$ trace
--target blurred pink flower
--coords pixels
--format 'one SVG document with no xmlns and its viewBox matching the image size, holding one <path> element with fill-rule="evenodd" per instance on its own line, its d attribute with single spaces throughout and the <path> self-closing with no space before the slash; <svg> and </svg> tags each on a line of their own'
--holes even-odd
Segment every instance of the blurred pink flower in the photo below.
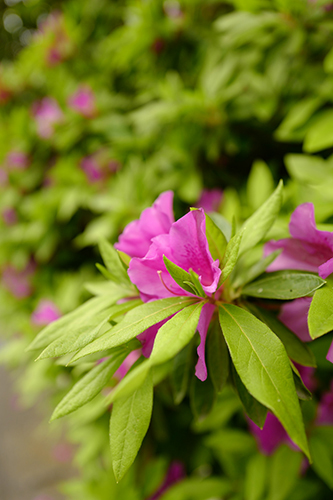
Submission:
<svg viewBox="0 0 333 500">
<path fill-rule="evenodd" d="M 31 285 L 32 278 L 35 272 L 36 266 L 34 262 L 31 260 L 23 270 L 17 270 L 14 266 L 10 265 L 5 266 L 2 272 L 2 279 L 3 283 L 8 290 L 18 299 L 25 298 L 31 295 L 32 291 L 32 283 Z"/>
<path fill-rule="evenodd" d="M 64 116 L 62 111 L 57 102 L 54 98 L 46 97 L 40 101 L 34 102 L 32 109 L 33 114 L 37 127 L 37 132 L 40 137 L 44 139 L 50 138 L 54 133 L 54 126 L 62 122 Z"/>
<path fill-rule="evenodd" d="M 71 445 L 65 442 L 61 443 L 59 443 L 55 445 L 52 451 L 53 457 L 59 462 L 63 463 L 67 463 L 71 462 L 73 455 L 73 449 Z"/>
<path fill-rule="evenodd" d="M 256 439 L 259 448 L 262 453 L 266 455 L 270 455 L 283 443 L 288 444 L 293 450 L 298 450 L 298 448 L 290 439 L 287 433 L 277 418 L 277 417 L 268 411 L 265 423 L 261 430 L 252 420 L 248 419 L 249 427 L 251 432 Z"/>
<path fill-rule="evenodd" d="M 38 37 L 42 37 L 43 41 L 46 41 L 45 61 L 48 66 L 55 66 L 66 59 L 71 56 L 74 50 L 74 44 L 69 35 L 66 25 L 64 15 L 59 11 L 54 11 L 48 15 L 48 17 L 40 24 L 39 29 Z"/>
<path fill-rule="evenodd" d="M 1 213 L 4 223 L 8 226 L 10 226 L 16 224 L 18 220 L 16 212 L 14 208 L 12 208 L 8 207 L 8 208 L 3 209 L 2 214 Z"/>
<path fill-rule="evenodd" d="M 34 311 L 31 316 L 31 320 L 34 324 L 39 326 L 43 326 L 47 325 L 61 317 L 61 313 L 55 303 L 50 300 L 46 299 L 41 299 L 38 304 L 38 305 Z"/>
<path fill-rule="evenodd" d="M 91 155 L 82 158 L 80 162 L 80 166 L 86 175 L 89 182 L 94 183 L 105 181 L 113 174 L 119 169 L 119 163 L 115 160 L 110 158 L 106 150 L 102 149 Z"/>
<path fill-rule="evenodd" d="M 318 273 L 323 279 L 327 278 L 333 271 L 333 232 L 325 231 L 321 231 L 316 228 L 314 212 L 314 207 L 312 203 L 304 203 L 296 208 L 291 217 L 289 227 L 291 238 L 282 239 L 277 241 L 271 241 L 266 244 L 264 250 L 265 257 L 277 249 L 282 249 L 281 253 L 267 269 L 268 272 L 287 269 L 295 269 L 309 271 Z M 281 309 L 279 319 L 304 341 L 311 341 L 308 329 L 307 320 L 308 313 L 312 298 L 304 297 L 284 304 Z M 333 363 L 333 341 L 327 356 L 328 360 Z"/>
<path fill-rule="evenodd" d="M 95 96 L 91 88 L 83 85 L 78 88 L 76 92 L 69 97 L 68 102 L 69 107 L 83 116 L 87 118 L 92 118 L 96 115 L 97 111 L 96 107 Z"/>
<path fill-rule="evenodd" d="M 210 189 L 204 189 L 202 190 L 200 198 L 195 206 L 203 209 L 207 213 L 214 211 L 218 212 L 223 196 L 223 192 L 220 188 Z"/>
<path fill-rule="evenodd" d="M 157 500 L 173 485 L 177 483 L 183 479 L 186 475 L 185 468 L 181 461 L 173 461 L 170 465 L 162 484 L 156 492 L 156 493 L 151 496 L 148 500 Z"/>
<path fill-rule="evenodd" d="M 8 170 L 22 170 L 26 169 L 29 165 L 29 159 L 28 155 L 22 152 L 13 150 L 14 151 L 11 151 L 7 154 L 5 163 Z"/>
</svg>

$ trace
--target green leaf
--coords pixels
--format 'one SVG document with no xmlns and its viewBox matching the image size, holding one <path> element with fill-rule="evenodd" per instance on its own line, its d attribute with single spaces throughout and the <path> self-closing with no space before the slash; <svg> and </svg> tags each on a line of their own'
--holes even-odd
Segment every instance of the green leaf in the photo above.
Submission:
<svg viewBox="0 0 333 500">
<path fill-rule="evenodd" d="M 232 228 L 230 222 L 224 217 L 220 214 L 216 212 L 210 212 L 209 216 L 208 216 L 217 227 L 223 234 L 224 235 L 227 242 L 230 240 L 231 236 Z M 207 220 L 207 216 L 206 214 L 206 218 Z"/>
<path fill-rule="evenodd" d="M 269 299 L 290 300 L 310 295 L 313 292 L 325 284 L 325 281 L 315 274 L 301 271 L 296 271 L 284 270 L 265 274 L 262 277 L 251 283 L 246 285 L 242 290 L 242 295 L 245 295 Z"/>
<path fill-rule="evenodd" d="M 196 292 L 196 296 L 197 295 L 203 298 L 207 296 L 206 295 L 199 280 L 199 277 L 190 267 L 189 272 L 191 276 L 191 283 L 193 283 L 195 287 Z"/>
<path fill-rule="evenodd" d="M 221 276 L 218 287 L 226 280 L 234 268 L 238 259 L 239 255 L 239 251 L 243 235 L 243 229 L 237 233 L 232 237 L 227 246 L 225 252 L 221 267 L 222 267 L 222 272 Z"/>
<path fill-rule="evenodd" d="M 160 496 L 159 500 L 202 500 L 226 498 L 233 490 L 231 482 L 224 478 L 211 477 L 207 478 L 191 477 L 192 478 L 187 478 L 172 486 Z"/>
<path fill-rule="evenodd" d="M 333 461 L 332 450 L 329 443 L 322 439 L 318 436 L 312 435 L 309 440 L 311 455 L 313 459 L 312 467 L 321 479 L 327 484 L 329 488 L 333 490 Z"/>
<path fill-rule="evenodd" d="M 163 363 L 174 357 L 179 352 L 188 344 L 194 335 L 198 324 L 202 308 L 205 302 L 201 300 L 201 302 L 193 304 L 183 309 L 160 328 L 155 339 L 154 346 L 149 360 L 153 365 Z"/>
<path fill-rule="evenodd" d="M 264 161 L 256 160 L 253 165 L 250 172 L 247 183 L 247 197 L 250 207 L 254 210 L 258 209 L 266 200 L 270 196 L 274 189 L 274 180 L 271 171 Z"/>
<path fill-rule="evenodd" d="M 215 400 L 215 394 L 214 387 L 211 381 L 209 375 L 205 381 L 201 381 L 194 375 L 193 375 L 190 388 L 190 405 L 194 416 L 196 420 L 201 421 L 205 419 L 209 414 L 214 404 Z"/>
<path fill-rule="evenodd" d="M 65 334 L 51 343 L 40 355 L 38 359 L 61 356 L 71 352 L 74 352 L 82 348 L 97 338 L 104 326 L 108 324 L 109 321 L 123 314 L 143 303 L 140 299 L 135 300 L 131 300 L 121 304 L 117 304 L 112 306 L 108 309 L 97 315 L 92 316 L 92 319 L 79 329 L 72 330 L 67 335 Z M 95 325 L 97 321 L 101 321 L 96 326 Z"/>
<path fill-rule="evenodd" d="M 311 393 L 304 384 L 301 377 L 299 372 L 292 362 L 291 365 L 293 371 L 294 385 L 295 383 L 296 392 L 299 398 L 299 399 L 307 401 L 312 399 L 312 395 Z"/>
<path fill-rule="evenodd" d="M 80 331 L 83 327 L 84 329 L 89 321 L 91 325 L 97 326 L 101 322 L 93 319 L 96 315 L 104 312 L 114 303 L 118 300 L 126 296 L 126 291 L 116 291 L 114 295 L 100 296 L 89 300 L 70 313 L 53 322 L 41 331 L 30 345 L 28 350 L 32 350 L 44 348 L 50 343 L 64 335 L 67 335 L 69 331 Z"/>
<path fill-rule="evenodd" d="M 216 392 L 220 394 L 226 385 L 229 374 L 229 353 L 218 321 L 214 321 L 212 326 L 208 333 L 206 352 L 207 352 L 207 359 L 208 371 Z"/>
<path fill-rule="evenodd" d="M 189 306 L 183 309 L 166 322 L 159 330 L 155 338 L 153 350 L 149 358 L 127 374 L 120 382 L 110 395 L 107 400 L 110 403 L 121 397 L 127 396 L 141 385 L 147 376 L 153 366 L 165 363 L 178 354 L 190 341 L 195 334 L 200 315 L 204 302 L 200 302 Z"/>
<path fill-rule="evenodd" d="M 314 339 L 323 335 L 333 330 L 333 312 L 332 308 L 333 298 L 333 279 L 329 277 L 326 279 L 327 283 L 323 287 L 316 291 L 311 302 L 308 317 L 308 324 L 310 336 Z"/>
<path fill-rule="evenodd" d="M 260 454 L 256 454 L 248 461 L 246 469 L 245 481 L 244 490 L 244 500 L 262 500 L 266 485 L 268 472 L 267 456 Z"/>
<path fill-rule="evenodd" d="M 122 350 L 117 352 L 112 358 L 104 361 L 97 365 L 78 381 L 57 406 L 53 413 L 51 420 L 52 421 L 74 411 L 90 401 L 103 389 L 108 382 L 110 378 L 120 366 L 129 353 L 130 352 Z"/>
<path fill-rule="evenodd" d="M 211 217 L 206 214 L 206 234 L 210 253 L 214 260 L 218 259 L 221 264 L 227 244 L 227 240 L 225 236 L 221 230 L 214 222 Z"/>
<path fill-rule="evenodd" d="M 282 203 L 282 195 L 283 183 L 281 179 L 278 185 L 272 194 L 266 201 L 243 225 L 244 231 L 240 247 L 240 254 L 253 247 L 262 240 L 273 224 L 280 210 Z"/>
<path fill-rule="evenodd" d="M 197 275 L 193 271 L 189 273 L 184 270 L 180 267 L 175 264 L 171 261 L 164 255 L 163 260 L 167 270 L 176 283 L 184 290 L 192 294 L 197 295 L 203 297 L 206 295 L 205 294 L 200 283 Z M 195 280 L 196 281 L 192 280 L 194 275 Z"/>
<path fill-rule="evenodd" d="M 192 346 L 190 342 L 189 344 L 182 349 L 175 357 L 173 361 L 173 370 L 171 376 L 171 385 L 173 396 L 174 404 L 176 405 L 180 404 L 183 400 L 187 392 L 189 380 L 190 371 L 192 355 Z"/>
<path fill-rule="evenodd" d="M 267 413 L 267 408 L 258 402 L 249 392 L 244 385 L 236 370 L 232 364 L 232 373 L 235 386 L 239 397 L 246 413 L 249 417 L 258 427 L 262 429 L 264 425 L 266 419 Z"/>
<path fill-rule="evenodd" d="M 266 269 L 277 257 L 282 251 L 282 248 L 273 252 L 263 259 L 262 259 L 257 262 L 251 267 L 242 271 L 238 276 L 238 273 L 233 282 L 233 287 L 238 288 L 236 287 L 242 286 L 254 280 L 259 276 L 264 273 Z M 238 267 L 237 270 L 238 271 Z"/>
<path fill-rule="evenodd" d="M 259 308 L 252 304 L 247 303 L 246 306 L 251 312 L 268 326 L 279 338 L 283 343 L 289 357 L 296 362 L 304 366 L 316 367 L 316 360 L 313 353 L 306 343 L 304 343 L 290 330 L 281 322 L 277 318 L 273 313 L 265 309 Z"/>
<path fill-rule="evenodd" d="M 271 460 L 271 464 L 269 482 L 269 490 L 267 500 L 284 500 L 288 498 L 294 487 L 298 477 L 301 464 L 303 459 L 302 454 L 291 449 L 286 445 L 281 445 L 274 454 Z"/>
<path fill-rule="evenodd" d="M 150 423 L 153 403 L 153 386 L 152 377 L 150 374 L 146 379 L 142 386 L 127 398 L 119 399 L 114 403 L 111 415 L 110 426 L 110 443 L 111 449 L 113 470 L 115 475 L 116 481 L 119 482 L 127 471 L 134 461 L 139 450 Z"/>
<path fill-rule="evenodd" d="M 197 299 L 186 297 L 171 297 L 173 298 L 162 299 L 143 304 L 128 312 L 122 321 L 103 334 L 103 335 L 82 349 L 72 360 L 72 362 L 89 354 L 106 350 L 110 348 L 116 347 L 125 343 L 137 336 L 151 326 L 163 320 L 189 305 L 193 303 Z"/>
<path fill-rule="evenodd" d="M 302 183 L 311 184 L 320 184 L 327 181 L 330 170 L 324 159 L 318 156 L 313 156 L 302 154 L 290 154 L 285 157 L 285 163 L 288 171 L 291 177 Z"/>
<path fill-rule="evenodd" d="M 293 380 L 292 372 L 288 358 L 282 343 L 267 326 L 248 312 L 234 305 L 223 304 L 219 309 L 220 324 L 236 369 L 242 381 L 251 395 L 275 414 L 285 428 L 292 440 L 310 457 L 300 408 Z"/>
<path fill-rule="evenodd" d="M 308 129 L 304 141 L 303 150 L 307 153 L 314 153 L 328 148 L 333 145 L 333 110 L 325 110 L 318 115 L 312 125 Z"/>
<path fill-rule="evenodd" d="M 99 249 L 103 260 L 105 264 L 107 269 L 111 275 L 113 280 L 116 282 L 122 283 L 129 284 L 130 282 L 128 275 L 121 261 L 118 253 L 111 244 L 104 239 L 102 239 L 99 244 Z"/>
</svg>

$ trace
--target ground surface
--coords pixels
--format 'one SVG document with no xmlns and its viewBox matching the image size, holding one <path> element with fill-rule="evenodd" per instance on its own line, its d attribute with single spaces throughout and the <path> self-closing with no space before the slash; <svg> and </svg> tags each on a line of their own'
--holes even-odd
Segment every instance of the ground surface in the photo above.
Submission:
<svg viewBox="0 0 333 500">
<path fill-rule="evenodd" d="M 57 483 L 74 474 L 68 463 L 61 463 L 54 458 L 55 450 L 55 442 L 51 440 L 47 424 L 41 424 L 41 419 L 35 410 L 24 410 L 17 408 L 10 378 L 4 369 L 0 365 L 0 500 L 63 500 L 63 496 L 58 493 L 56 487 Z"/>
</svg>

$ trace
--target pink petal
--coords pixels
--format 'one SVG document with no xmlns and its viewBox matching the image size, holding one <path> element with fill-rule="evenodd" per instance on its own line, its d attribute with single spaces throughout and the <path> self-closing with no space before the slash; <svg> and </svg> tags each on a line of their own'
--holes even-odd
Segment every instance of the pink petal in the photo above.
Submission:
<svg viewBox="0 0 333 500">
<path fill-rule="evenodd" d="M 203 189 L 200 198 L 197 203 L 195 207 L 202 208 L 206 212 L 218 211 L 220 205 L 222 200 L 223 195 L 223 191 L 218 188 L 208 190 L 210 189 Z"/>
<path fill-rule="evenodd" d="M 255 436 L 256 440 L 261 451 L 263 453 L 266 455 L 271 455 L 280 444 L 284 443 L 289 442 L 289 437 L 282 425 L 276 417 L 272 413 L 268 412 L 265 423 L 263 429 L 261 429 L 253 422 L 249 418 L 249 425 L 251 433 Z"/>
<path fill-rule="evenodd" d="M 137 339 L 141 342 L 142 346 L 142 353 L 144 357 L 149 358 L 150 355 L 152 351 L 155 339 L 159 329 L 171 318 L 169 317 L 165 319 L 154 325 L 153 325 L 144 331 L 144 332 L 137 336 Z"/>
<path fill-rule="evenodd" d="M 330 346 L 329 350 L 327 354 L 326 359 L 332 363 L 333 363 L 333 340 Z"/>
<path fill-rule="evenodd" d="M 199 322 L 197 327 L 201 340 L 200 344 L 197 349 L 197 353 L 199 358 L 197 364 L 196 363 L 195 375 L 202 381 L 206 380 L 207 376 L 207 370 L 205 360 L 205 345 L 208 328 L 212 318 L 215 309 L 215 305 L 207 303 L 203 307 L 200 316 Z"/>
<path fill-rule="evenodd" d="M 42 299 L 35 310 L 32 314 L 31 319 L 34 324 L 42 326 L 47 325 L 60 318 L 61 317 L 61 313 L 55 303 L 50 300 Z"/>
<path fill-rule="evenodd" d="M 314 207 L 312 203 L 304 203 L 296 208 L 291 217 L 289 227 L 290 233 L 294 238 L 299 239 L 331 251 L 331 255 L 332 257 L 333 245 L 333 233 L 328 231 L 319 231 L 316 227 L 314 212 Z"/>
<path fill-rule="evenodd" d="M 282 253 L 279 255 L 267 269 L 267 272 L 271 272 L 275 271 L 288 269 L 299 270 L 314 272 L 318 272 L 318 266 L 325 262 L 326 254 L 323 256 L 316 246 L 314 247 L 305 242 L 291 238 L 268 242 L 264 248 L 264 255 L 266 256 L 279 249 L 283 249 Z"/>
<path fill-rule="evenodd" d="M 302 341 L 307 342 L 312 340 L 310 336 L 307 323 L 307 319 L 310 306 L 312 299 L 311 297 L 303 297 L 283 304 L 279 316 L 279 320 L 284 324 L 299 337 Z"/>
<path fill-rule="evenodd" d="M 153 238 L 159 235 L 168 233 L 174 220 L 173 209 L 173 191 L 168 191 L 161 194 L 152 206 L 144 210 L 141 215 L 139 220 L 136 220 L 127 225 L 124 231 L 119 238 L 119 242 L 115 244 L 115 248 L 126 253 L 131 257 L 144 257 L 148 251 Z"/>
</svg>

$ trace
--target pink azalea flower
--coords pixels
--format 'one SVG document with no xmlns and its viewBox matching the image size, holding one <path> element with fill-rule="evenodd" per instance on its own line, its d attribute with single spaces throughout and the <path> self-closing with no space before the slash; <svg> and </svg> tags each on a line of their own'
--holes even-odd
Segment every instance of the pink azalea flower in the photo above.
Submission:
<svg viewBox="0 0 333 500">
<path fill-rule="evenodd" d="M 11 208 L 5 208 L 2 212 L 2 217 L 4 222 L 7 226 L 11 226 L 17 223 L 17 215 L 15 209 Z"/>
<path fill-rule="evenodd" d="M 44 97 L 41 101 L 35 102 L 32 108 L 33 115 L 36 122 L 37 128 L 37 132 L 40 137 L 44 139 L 50 138 L 54 133 L 54 126 L 57 124 L 62 122 L 63 118 L 63 113 L 56 100 L 49 97 Z"/>
<path fill-rule="evenodd" d="M 36 325 L 41 326 L 45 326 L 58 319 L 61 317 L 61 313 L 57 306 L 51 300 L 41 299 L 37 307 L 32 314 L 31 321 Z"/>
<path fill-rule="evenodd" d="M 69 97 L 68 102 L 69 107 L 83 116 L 87 118 L 93 118 L 96 114 L 97 111 L 96 106 L 95 97 L 93 92 L 90 87 L 86 86 L 81 86 L 76 92 Z"/>
<path fill-rule="evenodd" d="M 249 427 L 251 432 L 254 436 L 257 442 L 259 448 L 262 453 L 266 455 L 271 455 L 280 445 L 284 443 L 289 445 L 292 449 L 298 450 L 298 448 L 290 439 L 287 433 L 277 418 L 277 417 L 268 411 L 265 423 L 261 430 L 252 420 L 248 419 Z"/>
<path fill-rule="evenodd" d="M 210 297 L 216 291 L 221 273 L 218 261 L 214 261 L 209 251 L 205 223 L 205 215 L 202 209 L 190 212 L 174 223 L 172 208 L 173 192 L 164 192 L 156 201 L 152 207 L 144 210 L 139 220 L 133 222 L 127 226 L 115 247 L 132 257 L 129 267 L 128 273 L 132 282 L 136 285 L 144 302 L 175 296 L 193 296 L 193 294 L 184 290 L 176 283 L 168 272 L 163 261 L 163 255 L 186 271 L 192 270 L 198 274 L 200 282 L 206 294 Z M 199 358 L 196 368 L 196 375 L 201 380 L 206 380 L 207 372 L 205 361 L 205 343 L 208 327 L 215 309 L 214 304 L 204 304 L 198 325 L 201 342 L 197 350 Z M 144 344 L 144 355 L 151 352 L 154 340 L 161 323 L 152 327 L 138 337 Z"/>
<path fill-rule="evenodd" d="M 6 165 L 9 171 L 10 170 L 22 170 L 26 169 L 29 165 L 29 160 L 28 156 L 24 153 L 19 151 L 12 151 L 7 154 L 6 159 Z"/>
<path fill-rule="evenodd" d="M 136 220 L 128 224 L 119 238 L 119 242 L 114 245 L 116 249 L 121 251 L 132 257 L 144 257 L 148 251 L 151 244 L 152 238 L 159 235 L 168 233 L 174 220 L 173 209 L 173 191 L 168 191 L 161 194 L 154 203 L 153 206 L 146 209 L 142 212 L 139 220 Z"/>
<path fill-rule="evenodd" d="M 185 477 L 185 469 L 183 464 L 179 461 L 173 461 L 170 466 L 164 479 L 162 484 L 156 492 L 156 493 L 151 496 L 148 500 L 158 500 L 170 487 L 178 482 Z"/>
<path fill-rule="evenodd" d="M 203 209 L 206 213 L 214 211 L 218 211 L 220 205 L 223 197 L 223 193 L 221 189 L 216 188 L 211 190 L 207 189 L 203 189 L 200 198 L 195 206 Z"/>
<path fill-rule="evenodd" d="M 331 383 L 329 392 L 325 393 L 322 397 L 319 403 L 318 408 L 318 413 L 316 421 L 318 425 L 333 425 L 333 380 Z"/>
<path fill-rule="evenodd" d="M 18 270 L 11 265 L 7 265 L 3 270 L 2 275 L 2 279 L 3 283 L 8 290 L 18 299 L 25 298 L 31 295 L 32 291 L 32 286 L 31 281 L 34 274 L 36 268 L 35 263 L 31 260 L 26 267 L 22 270 Z"/>
<path fill-rule="evenodd" d="M 268 272 L 287 269 L 303 270 L 307 271 L 316 272 L 324 279 L 328 277 L 333 271 L 333 232 L 325 231 L 321 231 L 316 228 L 314 213 L 314 207 L 312 203 L 304 203 L 296 208 L 291 217 L 289 228 L 290 233 L 292 237 L 275 241 L 270 241 L 265 245 L 264 254 L 266 256 L 278 249 L 282 248 L 282 252 L 267 269 Z M 312 298 L 304 297 L 287 303 L 282 306 L 279 319 L 304 341 L 311 340 L 308 329 L 307 321 L 307 317 Z M 326 358 L 333 363 L 333 341 Z"/>
<path fill-rule="evenodd" d="M 48 17 L 40 24 L 39 29 L 38 37 L 43 37 L 43 43 L 45 39 L 48 41 L 45 56 L 45 61 L 48 66 L 55 66 L 72 55 L 74 47 L 74 45 L 69 35 L 65 23 L 64 15 L 59 11 L 54 11 L 48 15 Z"/>
</svg>

